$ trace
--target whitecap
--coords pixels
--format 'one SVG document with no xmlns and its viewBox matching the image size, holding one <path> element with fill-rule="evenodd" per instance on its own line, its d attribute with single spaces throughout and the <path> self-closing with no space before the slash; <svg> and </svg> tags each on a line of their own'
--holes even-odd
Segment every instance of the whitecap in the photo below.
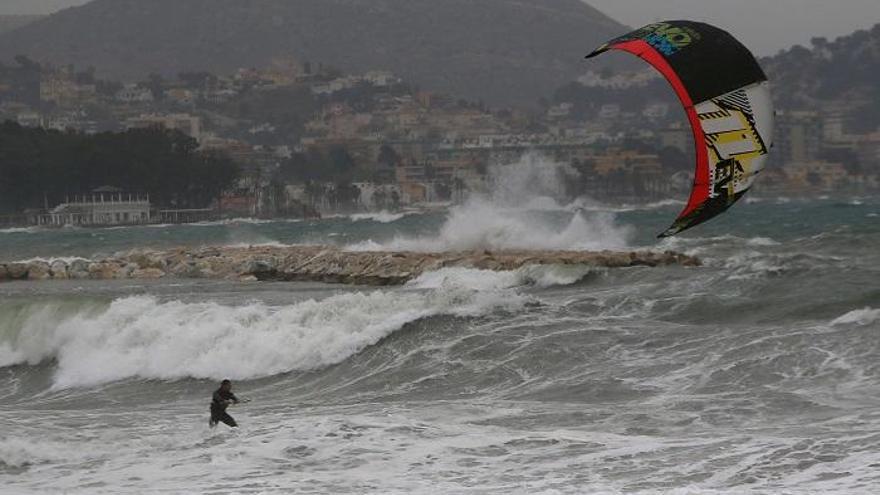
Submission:
<svg viewBox="0 0 880 495">
<path fill-rule="evenodd" d="M 780 243 L 770 238 L 764 237 L 756 237 L 747 240 L 746 244 L 750 246 L 759 247 L 763 247 L 776 246 L 780 245 Z"/>
<path fill-rule="evenodd" d="M 843 325 L 852 325 L 867 326 L 880 320 L 880 309 L 875 309 L 868 307 L 865 308 L 851 311 L 837 318 L 830 323 L 834 326 Z"/>
<path fill-rule="evenodd" d="M 393 223 L 407 216 L 409 213 L 393 213 L 386 211 L 381 211 L 381 212 L 354 214 L 349 217 L 353 221 L 371 221 L 379 223 Z"/>
</svg>

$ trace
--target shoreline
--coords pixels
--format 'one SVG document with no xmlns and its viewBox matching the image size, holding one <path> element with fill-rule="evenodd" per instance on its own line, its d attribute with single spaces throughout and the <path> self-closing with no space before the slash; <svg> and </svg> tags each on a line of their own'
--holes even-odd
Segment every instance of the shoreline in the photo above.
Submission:
<svg viewBox="0 0 880 495">
<path fill-rule="evenodd" d="M 698 258 L 675 252 L 629 251 L 566 251 L 526 250 L 439 252 L 386 251 L 346 251 L 334 246 L 314 245 L 310 246 L 266 246 L 181 248 L 169 250 L 135 250 L 105 258 L 87 259 L 61 258 L 0 263 L 0 282 L 24 280 L 83 280 L 197 278 L 248 281 L 301 281 L 374 286 L 401 285 L 425 273 L 445 268 L 456 267 L 500 271 L 509 271 L 532 265 L 577 265 L 606 268 L 619 268 L 639 266 L 701 266 Z"/>
</svg>

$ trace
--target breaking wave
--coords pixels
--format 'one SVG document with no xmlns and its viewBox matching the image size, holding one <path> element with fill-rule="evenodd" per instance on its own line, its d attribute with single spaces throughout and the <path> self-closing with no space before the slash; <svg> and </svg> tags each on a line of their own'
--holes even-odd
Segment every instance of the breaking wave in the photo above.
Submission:
<svg viewBox="0 0 880 495">
<path fill-rule="evenodd" d="M 880 321 L 880 309 L 874 309 L 869 307 L 867 308 L 851 311 L 837 318 L 830 323 L 834 326 L 853 324 L 861 326 L 866 326 L 876 322 Z"/>
<path fill-rule="evenodd" d="M 403 290 L 345 293 L 318 300 L 309 300 L 281 307 L 255 303 L 239 306 L 227 306 L 214 303 L 162 302 L 151 296 L 126 297 L 107 304 L 92 302 L 72 307 L 61 303 L 33 303 L 7 309 L 0 316 L 0 367 L 55 361 L 54 388 L 89 386 L 130 378 L 166 379 L 229 377 L 235 379 L 250 379 L 294 371 L 314 370 L 341 362 L 415 321 L 441 315 L 472 317 L 501 311 L 514 311 L 525 306 L 531 298 L 508 288 L 526 285 L 546 285 L 572 283 L 583 277 L 584 272 L 549 267 L 506 273 L 492 273 L 475 270 L 445 270 L 421 276 Z"/>
<path fill-rule="evenodd" d="M 580 212 L 573 214 L 565 214 L 567 220 L 552 219 L 534 211 L 501 207 L 482 198 L 475 198 L 463 205 L 452 208 L 446 221 L 437 236 L 412 237 L 400 236 L 385 242 L 366 241 L 348 246 L 349 250 L 362 251 L 405 250 L 428 252 L 445 251 L 460 251 L 482 249 L 581 250 L 622 249 L 628 247 L 631 229 L 617 225 L 612 214 Z"/>
<path fill-rule="evenodd" d="M 577 174 L 570 167 L 550 161 L 536 154 L 527 154 L 514 164 L 490 168 L 490 190 L 485 194 L 472 195 L 464 204 L 450 208 L 446 221 L 436 235 L 419 237 L 399 236 L 387 241 L 370 240 L 347 246 L 352 250 L 366 251 L 387 250 L 440 251 L 457 251 L 481 249 L 521 249 L 586 250 L 619 249 L 627 247 L 634 233 L 631 228 L 619 225 L 613 212 L 584 208 L 591 202 L 581 197 L 567 204 L 560 204 L 555 198 L 563 196 L 565 178 Z"/>
</svg>

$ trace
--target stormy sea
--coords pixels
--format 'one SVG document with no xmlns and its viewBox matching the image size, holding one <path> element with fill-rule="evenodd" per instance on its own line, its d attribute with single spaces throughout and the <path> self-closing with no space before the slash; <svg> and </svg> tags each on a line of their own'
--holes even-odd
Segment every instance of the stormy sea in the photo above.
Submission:
<svg viewBox="0 0 880 495">
<path fill-rule="evenodd" d="M 533 176 L 524 184 L 497 184 L 499 193 L 440 211 L 367 214 L 302 221 L 234 220 L 201 224 L 89 229 L 9 229 L 0 231 L 0 260 L 91 257 L 136 248 L 184 246 L 329 243 L 356 250 L 561 249 L 676 250 L 701 257 L 704 266 L 611 269 L 547 266 L 508 272 L 450 269 L 427 273 L 399 288 L 373 288 L 286 282 L 237 282 L 205 280 L 9 282 L 0 287 L 0 493 L 691 493 L 730 494 L 878 493 L 880 483 L 880 197 L 750 198 L 714 220 L 673 239 L 656 240 L 684 205 L 677 201 L 613 207 L 585 200 L 558 201 L 540 192 L 521 194 L 535 183 Z M 241 428 L 208 427 L 210 395 L 224 377 L 233 380 L 233 392 L 252 401 L 228 409 Z"/>
</svg>

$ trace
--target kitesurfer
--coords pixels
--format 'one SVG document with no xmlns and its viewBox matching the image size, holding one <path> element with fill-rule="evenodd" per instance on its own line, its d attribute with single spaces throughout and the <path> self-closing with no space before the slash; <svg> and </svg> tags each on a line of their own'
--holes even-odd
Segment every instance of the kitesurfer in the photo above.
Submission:
<svg viewBox="0 0 880 495">
<path fill-rule="evenodd" d="M 230 404 L 237 404 L 241 401 L 231 392 L 232 385 L 230 380 L 224 379 L 221 383 L 220 387 L 213 393 L 212 402 L 210 406 L 211 417 L 209 423 L 210 427 L 215 427 L 219 421 L 231 427 L 238 427 L 237 422 L 225 411 Z"/>
</svg>

